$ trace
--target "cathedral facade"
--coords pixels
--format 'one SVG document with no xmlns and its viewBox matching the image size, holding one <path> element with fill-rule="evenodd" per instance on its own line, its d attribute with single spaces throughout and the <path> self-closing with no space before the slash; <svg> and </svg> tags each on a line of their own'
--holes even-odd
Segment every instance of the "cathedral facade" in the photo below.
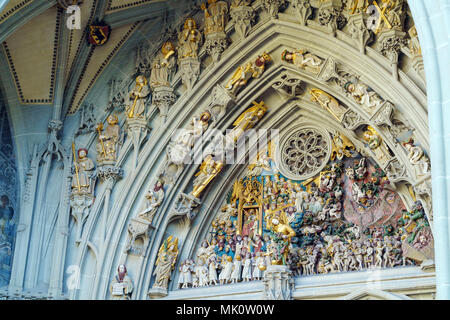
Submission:
<svg viewBox="0 0 450 320">
<path fill-rule="evenodd" d="M 265 299 L 302 300 L 325 299 L 448 299 L 449 252 L 447 203 L 445 102 L 448 98 L 448 36 L 437 21 L 448 19 L 448 1 L 402 0 L 279 0 L 137 1 L 132 0 L 34 1 L 11 0 L 3 2 L 0 17 L 0 98 L 0 296 L 4 299 L 132 299 Z"/>
</svg>

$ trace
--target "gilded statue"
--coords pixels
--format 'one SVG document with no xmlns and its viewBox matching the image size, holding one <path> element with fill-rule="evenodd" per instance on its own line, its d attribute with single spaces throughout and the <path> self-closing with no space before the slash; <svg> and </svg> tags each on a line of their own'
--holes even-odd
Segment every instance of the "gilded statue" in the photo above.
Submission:
<svg viewBox="0 0 450 320">
<path fill-rule="evenodd" d="M 300 68 L 314 73 L 318 73 L 323 63 L 323 60 L 317 56 L 308 52 L 307 50 L 304 49 L 300 50 L 295 50 L 293 51 L 285 50 L 282 52 L 281 59 L 286 62 L 291 63 Z"/>
<path fill-rule="evenodd" d="M 114 115 L 110 115 L 107 119 L 108 126 L 104 130 L 103 123 L 100 123 L 97 128 L 98 134 L 98 140 L 96 148 L 97 152 L 97 163 L 99 164 L 107 162 L 112 162 L 114 163 L 117 159 L 118 144 L 120 139 L 120 127 L 118 124 L 118 118 Z"/>
<path fill-rule="evenodd" d="M 239 116 L 233 124 L 234 128 L 227 133 L 226 136 L 227 140 L 232 141 L 234 144 L 242 134 L 246 131 L 251 128 L 263 117 L 267 110 L 267 108 L 264 104 L 264 100 L 259 103 L 254 101 L 252 106 Z"/>
<path fill-rule="evenodd" d="M 136 83 L 134 88 L 130 91 L 129 96 L 129 102 L 126 108 L 127 117 L 130 119 L 133 118 L 145 118 L 145 101 L 150 92 L 147 79 L 143 75 L 139 75 L 136 79 Z"/>
<path fill-rule="evenodd" d="M 265 70 L 266 64 L 270 62 L 271 58 L 269 54 L 265 53 L 262 55 L 257 57 L 254 62 L 249 62 L 244 66 L 239 66 L 225 87 L 227 89 L 235 96 L 241 89 L 247 85 L 248 81 L 252 78 L 259 78 Z"/>
<path fill-rule="evenodd" d="M 160 51 L 157 55 L 153 61 L 150 79 L 150 87 L 153 89 L 157 87 L 163 86 L 170 87 L 170 78 L 173 72 L 176 65 L 176 61 L 175 54 L 176 53 L 174 45 L 169 41 L 164 43 Z"/>
<path fill-rule="evenodd" d="M 313 89 L 309 91 L 312 97 L 310 101 L 319 103 L 322 107 L 330 113 L 340 122 L 341 122 L 344 115 L 347 110 L 342 106 L 339 103 L 334 97 L 327 93 L 319 89 Z"/>
<path fill-rule="evenodd" d="M 160 288 L 167 289 L 170 280 L 171 274 L 174 268 L 178 254 L 178 238 L 173 238 L 173 236 L 169 236 L 164 242 L 161 246 L 158 253 L 158 257 L 155 266 L 156 266 L 153 275 L 157 276 L 156 277 L 152 288 Z"/>
<path fill-rule="evenodd" d="M 179 59 L 190 58 L 198 58 L 198 54 L 199 48 L 202 42 L 202 35 L 197 28 L 195 20 L 193 18 L 189 18 L 185 21 L 184 28 L 179 35 L 179 47 L 178 51 Z"/>
<path fill-rule="evenodd" d="M 198 198 L 202 192 L 206 187 L 217 175 L 222 169 L 224 165 L 223 161 L 218 161 L 214 160 L 212 155 L 208 155 L 204 160 L 199 169 L 199 173 L 198 171 L 195 175 L 194 186 L 192 193 L 192 195 Z"/>
<path fill-rule="evenodd" d="M 288 260 L 289 250 L 290 245 L 292 237 L 296 235 L 295 231 L 290 227 L 288 220 L 284 211 L 270 212 L 269 210 L 269 214 L 266 214 L 266 226 L 270 233 L 270 237 L 272 241 L 272 265 L 286 265 Z"/>
<path fill-rule="evenodd" d="M 356 14 L 365 13 L 369 5 L 368 0 L 348 0 L 347 3 L 347 9 L 349 14 Z"/>
<path fill-rule="evenodd" d="M 224 32 L 225 28 L 228 18 L 228 4 L 224 1 L 208 0 L 208 7 L 206 7 L 206 3 L 202 3 L 201 8 L 204 12 L 205 20 L 205 24 L 204 31 L 206 35 L 213 33 Z"/>
<path fill-rule="evenodd" d="M 78 151 L 78 158 L 75 157 L 74 160 L 75 173 L 72 179 L 72 193 L 83 194 L 87 194 L 92 193 L 93 189 L 92 182 L 92 175 L 93 177 L 95 167 L 93 161 L 87 157 L 88 153 L 87 149 L 81 148 Z"/>
<path fill-rule="evenodd" d="M 117 270 L 117 274 L 114 276 L 113 280 L 110 285 L 110 292 L 113 299 L 118 300 L 129 300 L 133 289 L 133 284 L 130 278 L 127 274 L 127 269 L 125 265 L 119 265 Z"/>
<path fill-rule="evenodd" d="M 338 134 L 333 135 L 332 144 L 332 150 L 330 158 L 331 161 L 338 160 L 343 160 L 345 156 L 349 158 L 354 157 L 354 153 L 353 153 L 356 149 L 354 145 L 345 135 L 340 134 L 336 133 Z"/>
</svg>

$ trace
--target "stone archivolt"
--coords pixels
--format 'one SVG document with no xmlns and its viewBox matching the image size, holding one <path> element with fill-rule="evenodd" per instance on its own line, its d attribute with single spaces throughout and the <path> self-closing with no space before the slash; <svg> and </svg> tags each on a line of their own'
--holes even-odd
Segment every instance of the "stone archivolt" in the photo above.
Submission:
<svg viewBox="0 0 450 320">
<path fill-rule="evenodd" d="M 289 252 L 284 261 L 294 275 L 360 270 L 364 268 L 404 266 L 431 259 L 432 238 L 427 219 L 431 214 L 428 159 L 424 147 L 414 141 L 423 140 L 408 123 L 397 106 L 368 85 L 364 76 L 356 74 L 345 59 L 332 57 L 316 44 L 306 47 L 266 45 L 266 50 L 236 53 L 239 43 L 234 43 L 233 30 L 243 40 L 257 37 L 256 31 L 259 25 L 296 22 L 302 30 L 311 30 L 311 37 L 323 31 L 337 40 L 350 43 L 363 54 L 377 51 L 387 58 L 377 57 L 393 75 L 398 76 L 398 61 L 403 59 L 405 67 L 411 65 L 403 53 L 406 36 L 403 2 L 398 0 L 385 10 L 374 31 L 367 22 L 371 19 L 364 1 L 346 1 L 347 6 L 338 6 L 336 1 L 265 1 L 262 6 L 258 1 L 235 1 L 229 9 L 227 2 L 210 0 L 200 16 L 183 22 L 185 27 L 181 33 L 161 39 L 161 44 L 156 51 L 141 47 L 136 50 L 135 74 L 131 77 L 112 81 L 107 113 L 131 111 L 130 106 L 138 101 L 140 114 L 139 130 L 134 133 L 130 116 L 127 121 L 128 132 L 119 155 L 114 154 L 114 163 L 123 161 L 133 144 L 134 148 L 133 171 L 123 174 L 130 179 L 140 176 L 137 170 L 148 168 L 148 164 L 140 162 L 157 138 L 163 137 L 161 126 L 183 104 L 190 107 L 198 102 L 191 126 L 179 124 L 190 132 L 182 139 L 174 139 L 167 149 L 166 158 L 152 176 L 160 177 L 162 195 L 152 199 L 151 220 L 143 222 L 137 211 L 128 209 L 134 220 L 128 223 L 129 237 L 121 263 L 140 257 L 138 281 L 148 281 L 139 285 L 149 289 L 153 280 L 143 280 L 144 274 L 155 269 L 155 248 L 161 246 L 164 231 L 177 219 L 194 220 L 199 212 L 206 214 L 199 196 L 210 199 L 211 195 L 205 191 L 219 173 L 223 173 L 224 163 L 212 164 L 209 158 L 203 157 L 201 166 L 195 169 L 174 156 L 177 149 L 182 157 L 195 155 L 194 142 L 199 138 L 208 136 L 208 129 L 219 125 L 221 129 L 232 128 L 230 114 L 247 108 L 249 97 L 258 98 L 269 95 L 271 89 L 281 93 L 286 101 L 309 101 L 307 109 L 325 119 L 328 115 L 342 131 L 326 135 L 312 131 L 314 143 L 299 136 L 290 140 L 281 158 L 289 171 L 299 176 L 296 181 L 272 169 L 273 155 L 265 158 L 269 164 L 260 170 L 248 169 L 256 174 L 240 178 L 220 212 L 208 211 L 210 216 L 218 214 L 212 223 L 211 232 L 193 256 L 187 256 L 184 246 L 189 229 L 179 239 L 178 250 L 185 259 L 176 266 L 178 278 L 169 275 L 164 290 L 169 286 L 168 279 L 178 279 L 180 288 L 261 279 L 280 247 L 275 245 L 276 232 L 267 227 L 266 216 L 276 217 L 281 226 L 289 226 L 295 232 L 286 248 Z M 397 191 L 404 185 L 411 185 L 417 193 L 413 198 L 423 203 L 403 202 Z M 134 87 L 138 76 L 149 80 L 150 90 L 145 85 L 131 98 L 129 90 Z M 420 60 L 420 45 L 411 31 L 410 56 Z M 318 164 L 304 167 L 303 159 L 315 160 Z M 253 23 L 246 24 L 240 19 L 243 11 Z M 210 85 L 206 83 L 215 71 L 220 71 Z M 80 131 L 92 127 L 92 123 L 80 124 Z M 154 120 L 157 111 L 161 116 L 158 127 Z M 201 101 L 196 92 L 207 97 Z M 116 188 L 116 178 L 109 189 Z M 241 71 L 232 73 L 239 64 Z M 267 117 L 272 116 L 269 104 Z M 148 129 L 151 120 L 154 132 Z M 94 117 L 85 116 L 86 123 Z M 155 178 L 148 189 L 153 187 Z"/>
</svg>

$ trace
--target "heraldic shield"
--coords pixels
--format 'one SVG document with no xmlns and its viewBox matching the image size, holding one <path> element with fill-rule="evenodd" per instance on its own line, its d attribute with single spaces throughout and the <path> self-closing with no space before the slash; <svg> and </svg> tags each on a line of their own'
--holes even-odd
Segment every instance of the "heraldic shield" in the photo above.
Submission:
<svg viewBox="0 0 450 320">
<path fill-rule="evenodd" d="M 94 44 L 92 45 L 100 46 L 106 43 L 109 37 L 110 31 L 110 27 L 107 25 L 104 24 L 100 25 L 90 25 L 89 28 L 89 35 L 88 39 L 89 43 Z"/>
</svg>

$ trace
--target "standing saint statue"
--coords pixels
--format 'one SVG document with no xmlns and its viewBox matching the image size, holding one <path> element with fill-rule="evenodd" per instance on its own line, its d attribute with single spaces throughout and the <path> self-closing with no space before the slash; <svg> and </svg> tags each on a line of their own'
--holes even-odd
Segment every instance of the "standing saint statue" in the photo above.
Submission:
<svg viewBox="0 0 450 320">
<path fill-rule="evenodd" d="M 198 54 L 199 48 L 202 42 L 202 35 L 197 28 L 195 20 L 192 18 L 188 18 L 185 23 L 183 31 L 179 35 L 179 47 L 178 52 L 180 60 L 187 58 L 198 58 Z"/>
<path fill-rule="evenodd" d="M 108 126 L 104 130 L 102 122 L 97 128 L 99 134 L 96 148 L 97 152 L 97 163 L 102 163 L 108 161 L 115 162 L 117 159 L 118 145 L 120 137 L 120 127 L 118 124 L 118 119 L 116 115 L 111 115 L 107 117 Z"/>
<path fill-rule="evenodd" d="M 219 32 L 223 32 L 228 19 L 228 4 L 224 1 L 208 0 L 208 7 L 203 3 L 200 8 L 204 11 L 205 17 L 205 34 L 215 33 Z"/>
<path fill-rule="evenodd" d="M 155 264 L 156 265 L 154 273 L 156 277 L 152 289 L 157 288 L 167 289 L 170 280 L 171 274 L 174 268 L 178 254 L 178 238 L 173 239 L 173 237 L 169 236 L 160 247 L 157 260 Z"/>
<path fill-rule="evenodd" d="M 78 150 L 78 158 L 75 162 L 75 173 L 72 179 L 72 193 L 85 194 L 92 193 L 92 178 L 94 171 L 95 167 L 93 161 L 87 157 L 88 153 L 87 149 L 82 148 Z"/>
<path fill-rule="evenodd" d="M 165 194 L 162 181 L 158 180 L 154 186 L 153 190 L 149 190 L 146 195 L 145 205 L 145 209 L 140 213 L 139 212 L 139 217 L 149 221 L 151 223 L 156 212 L 159 207 L 164 199 Z"/>
<path fill-rule="evenodd" d="M 128 118 L 145 118 L 145 101 L 150 92 L 147 79 L 143 75 L 139 75 L 136 79 L 136 84 L 134 88 L 130 91 L 129 98 L 130 99 L 126 109 L 127 114 Z"/>
<path fill-rule="evenodd" d="M 127 274 L 127 270 L 125 265 L 119 265 L 117 270 L 117 274 L 115 275 L 113 280 L 110 285 L 110 291 L 113 299 L 118 300 L 129 300 L 133 289 L 133 284 L 130 278 Z"/>
<path fill-rule="evenodd" d="M 170 79 L 176 65 L 175 52 L 175 48 L 173 44 L 169 41 L 164 43 L 160 51 L 157 55 L 153 61 L 150 79 L 150 87 L 153 89 L 161 86 L 170 87 Z"/>
</svg>

